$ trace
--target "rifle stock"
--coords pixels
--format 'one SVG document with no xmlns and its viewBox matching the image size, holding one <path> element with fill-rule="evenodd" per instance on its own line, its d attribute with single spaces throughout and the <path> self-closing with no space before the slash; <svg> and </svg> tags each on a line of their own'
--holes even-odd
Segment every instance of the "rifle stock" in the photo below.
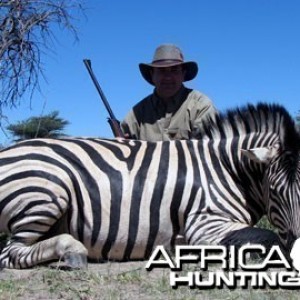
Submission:
<svg viewBox="0 0 300 300">
<path fill-rule="evenodd" d="M 124 135 L 122 130 L 120 126 L 120 122 L 116 119 L 114 119 L 108 118 L 108 122 L 115 137 L 120 137 L 124 138 Z"/>
<path fill-rule="evenodd" d="M 91 67 L 91 61 L 88 59 L 84 59 L 83 61 L 95 86 L 99 94 L 102 101 L 106 108 L 109 114 L 108 122 L 115 137 L 120 137 L 124 138 L 124 135 L 122 130 L 120 126 L 120 123 L 116 118 L 104 94 L 94 73 Z"/>
</svg>

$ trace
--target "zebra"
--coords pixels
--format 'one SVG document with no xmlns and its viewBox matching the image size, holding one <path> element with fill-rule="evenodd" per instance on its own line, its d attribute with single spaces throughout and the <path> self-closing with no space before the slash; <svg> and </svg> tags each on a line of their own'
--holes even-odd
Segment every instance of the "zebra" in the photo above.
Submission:
<svg viewBox="0 0 300 300">
<path fill-rule="evenodd" d="M 38 139 L 27 140 L 14 144 L 0 152 L 0 232 L 8 233 L 10 238 L 0 254 L 0 268 L 26 268 L 55 261 L 61 261 L 70 268 L 85 268 L 89 260 L 97 262 L 147 259 L 157 245 L 173 248 L 178 234 L 183 234 L 188 244 L 242 245 L 250 242 L 268 245 L 279 244 L 288 252 L 300 234 L 300 163 L 299 159 L 300 139 L 293 120 L 285 108 L 277 104 L 258 103 L 230 110 L 216 117 L 214 121 L 207 120 L 192 140 L 177 140 L 158 142 L 118 139 L 82 138 Z M 254 226 L 265 214 L 277 229 L 278 233 Z"/>
</svg>

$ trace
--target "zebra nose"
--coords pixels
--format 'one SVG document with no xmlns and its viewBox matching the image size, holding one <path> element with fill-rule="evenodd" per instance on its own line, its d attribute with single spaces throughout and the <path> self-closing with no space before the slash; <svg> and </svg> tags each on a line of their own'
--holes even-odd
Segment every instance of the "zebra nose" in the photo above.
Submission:
<svg viewBox="0 0 300 300">
<path fill-rule="evenodd" d="M 290 252 L 297 238 L 294 234 L 293 232 L 289 231 L 287 237 L 287 246 L 286 244 L 287 251 L 289 251 Z"/>
</svg>

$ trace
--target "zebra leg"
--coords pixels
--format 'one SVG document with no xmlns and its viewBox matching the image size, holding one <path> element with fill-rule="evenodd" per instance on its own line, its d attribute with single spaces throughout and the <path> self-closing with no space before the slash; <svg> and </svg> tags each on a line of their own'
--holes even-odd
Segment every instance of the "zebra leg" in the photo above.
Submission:
<svg viewBox="0 0 300 300">
<path fill-rule="evenodd" d="M 3 250 L 0 257 L 0 268 L 28 268 L 38 264 L 54 260 L 64 261 L 57 265 L 73 269 L 83 268 L 87 268 L 87 257 L 88 251 L 81 243 L 68 234 L 63 234 L 35 243 L 29 247 L 19 242 L 10 241 L 8 245 Z"/>
<path fill-rule="evenodd" d="M 88 251 L 83 245 L 68 233 L 66 222 L 69 203 L 67 199 L 57 197 L 50 200 L 43 200 L 27 199 L 23 209 L 17 212 L 9 211 L 5 213 L 11 216 L 10 223 L 7 227 L 11 230 L 11 238 L 0 254 L 0 268 L 14 268 L 18 269 L 27 268 L 50 261 L 57 260 L 63 260 L 65 267 L 74 268 L 84 268 L 87 264 L 87 257 Z"/>
</svg>

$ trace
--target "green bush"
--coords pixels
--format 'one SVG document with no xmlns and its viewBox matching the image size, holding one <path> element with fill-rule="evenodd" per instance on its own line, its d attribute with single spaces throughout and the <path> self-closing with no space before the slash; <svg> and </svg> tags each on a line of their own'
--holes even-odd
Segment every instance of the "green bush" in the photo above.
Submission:
<svg viewBox="0 0 300 300">
<path fill-rule="evenodd" d="M 267 217 L 268 216 L 263 216 L 260 220 L 256 225 L 257 227 L 270 230 L 276 232 L 276 228 L 270 223 Z"/>
</svg>

